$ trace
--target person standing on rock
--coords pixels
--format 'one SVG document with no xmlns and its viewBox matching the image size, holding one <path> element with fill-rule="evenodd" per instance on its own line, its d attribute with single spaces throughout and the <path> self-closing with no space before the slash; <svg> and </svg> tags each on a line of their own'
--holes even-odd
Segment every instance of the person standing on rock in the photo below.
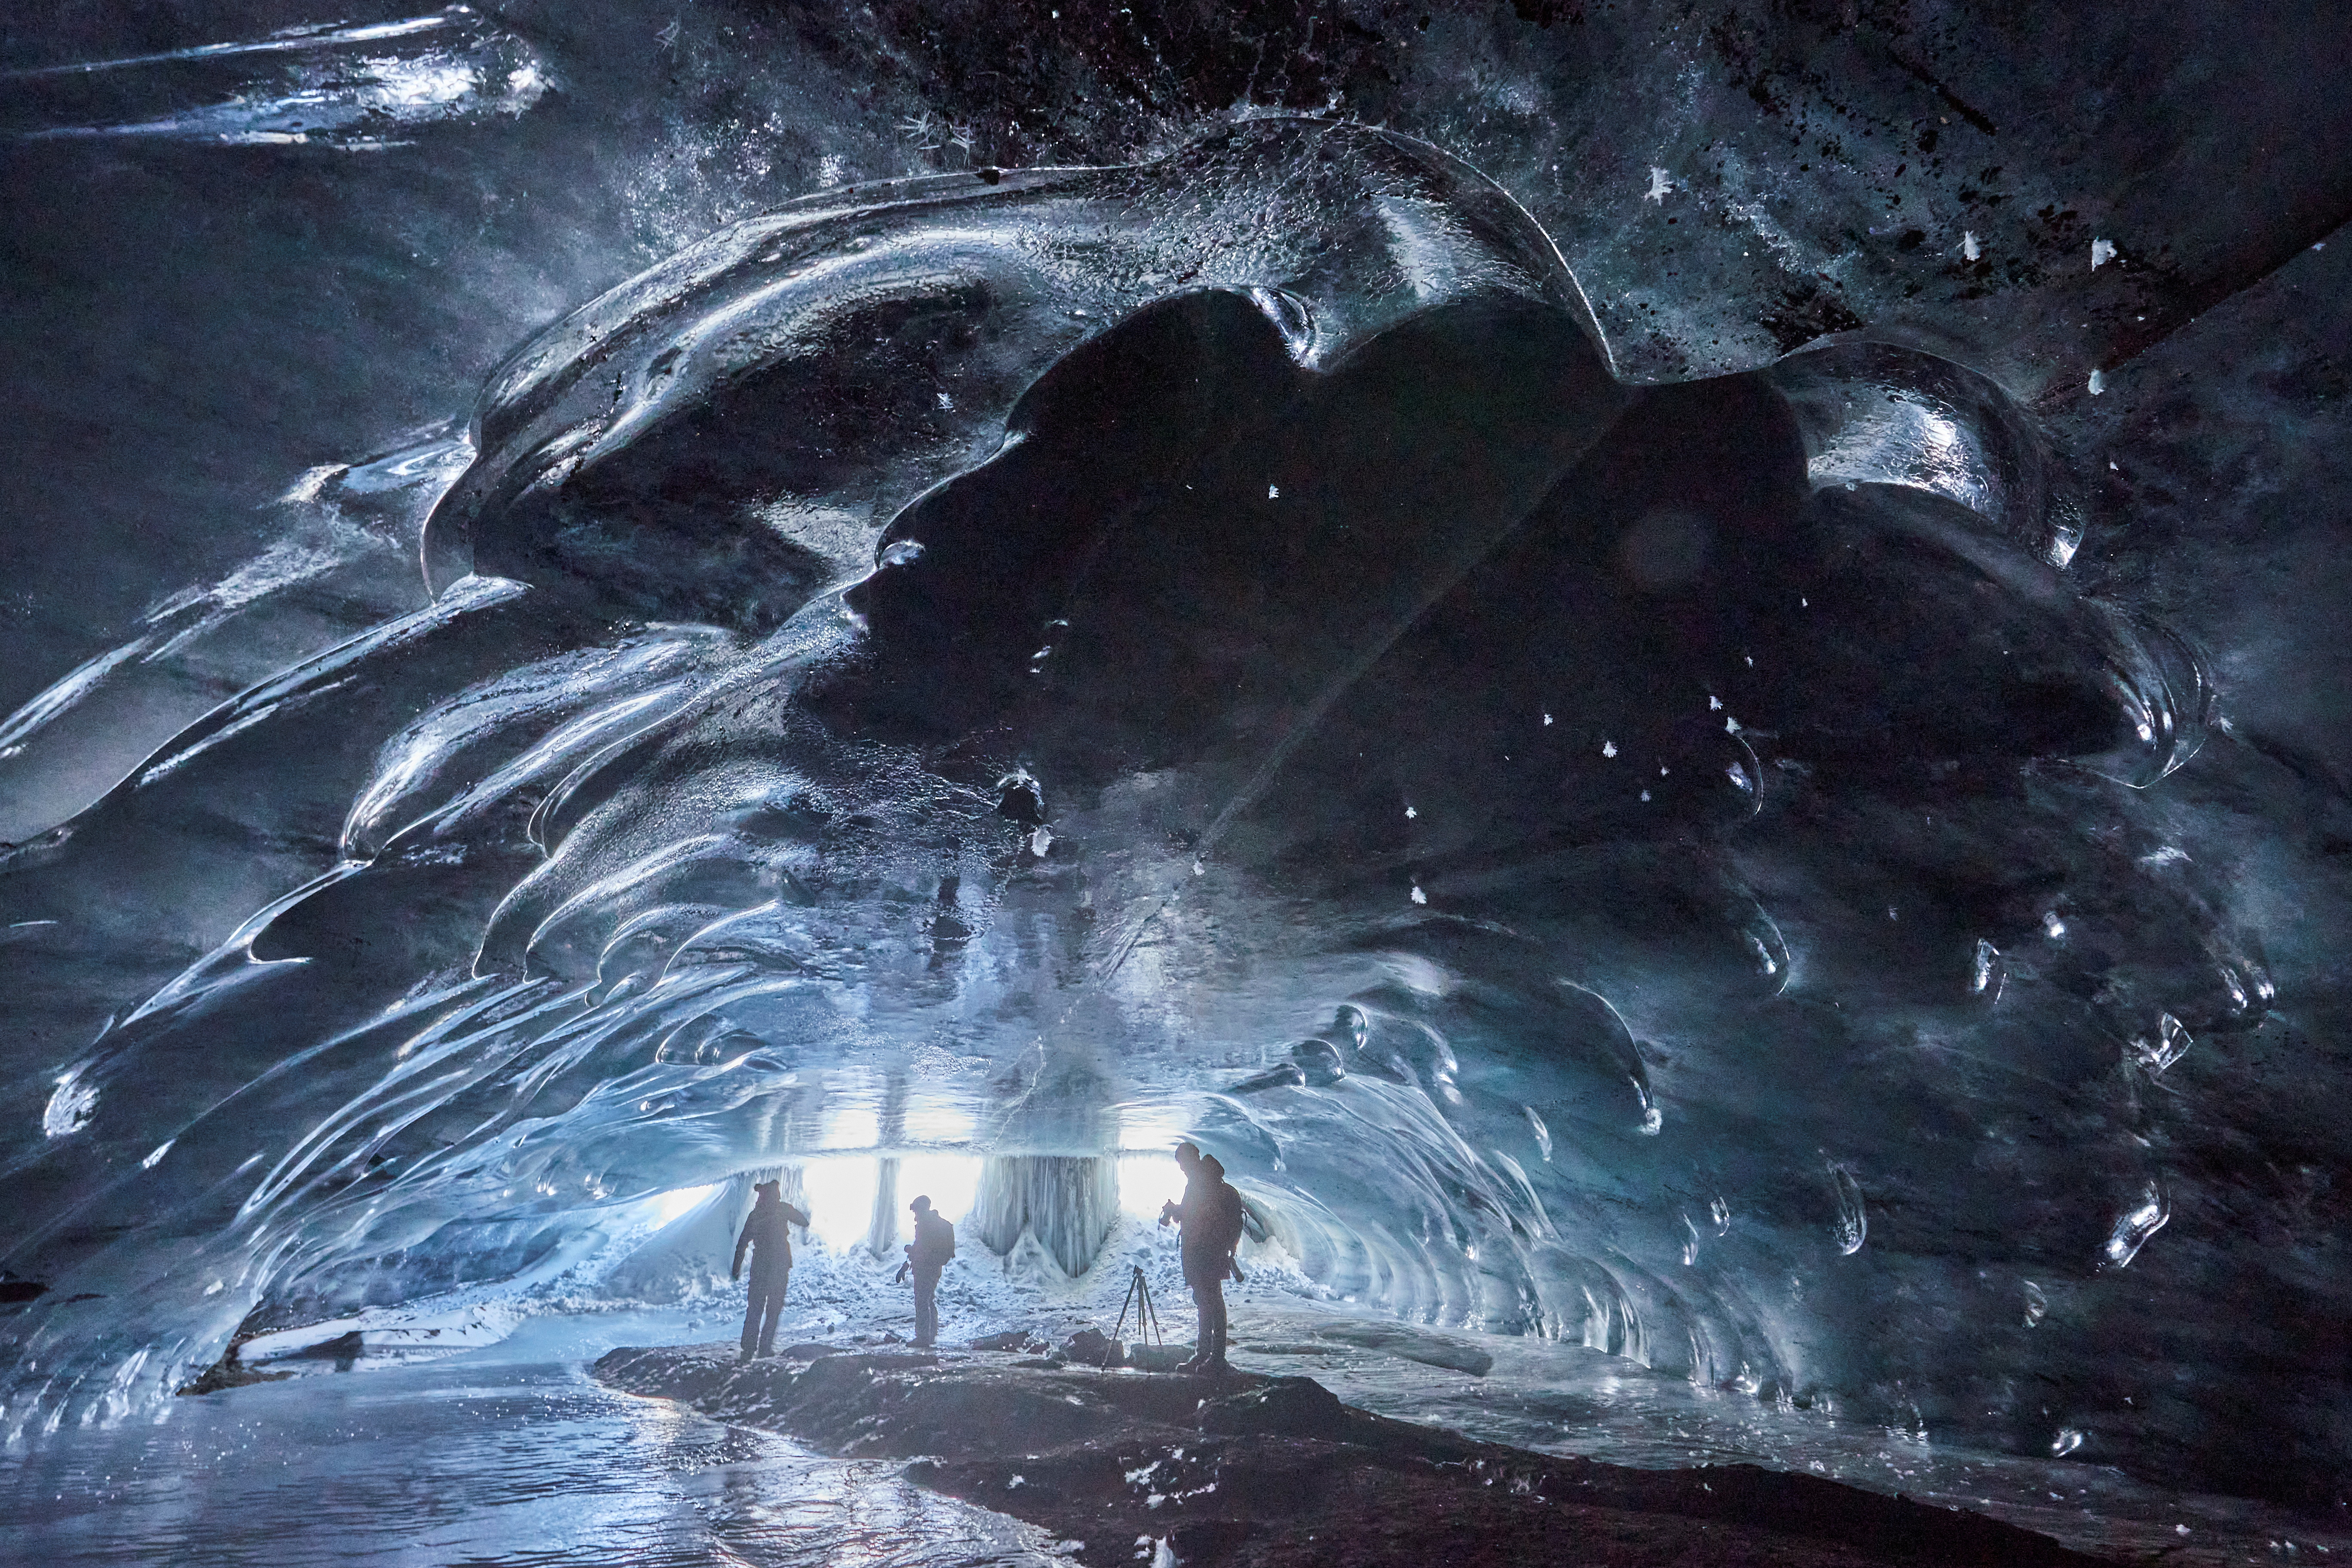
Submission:
<svg viewBox="0 0 2352 1568">
<path fill-rule="evenodd" d="M 935 1210 L 928 1195 L 918 1195 L 909 1205 L 914 1215 L 914 1240 L 905 1248 L 908 1260 L 899 1272 L 900 1279 L 912 1273 L 916 1303 L 914 1347 L 929 1349 L 936 1342 L 938 1324 L 935 1291 L 943 1268 L 955 1254 L 953 1226 Z"/>
<path fill-rule="evenodd" d="M 755 1202 L 738 1237 L 730 1270 L 730 1281 L 740 1277 L 747 1249 L 751 1255 L 751 1270 L 739 1363 L 772 1353 L 778 1322 L 785 1298 L 793 1261 L 788 1226 L 808 1226 L 809 1215 L 781 1199 L 781 1183 L 773 1179 L 754 1184 Z"/>
<path fill-rule="evenodd" d="M 1243 1230 L 1239 1193 L 1224 1182 L 1222 1164 L 1188 1141 L 1179 1145 L 1174 1157 L 1188 1181 L 1182 1200 L 1165 1203 L 1160 1223 L 1179 1223 L 1181 1228 L 1181 1259 L 1184 1278 L 1195 1302 L 1199 1323 L 1196 1354 L 1180 1366 L 1179 1371 L 1222 1373 L 1230 1370 L 1226 1358 L 1227 1318 L 1222 1285 L 1229 1274 L 1238 1279 L 1233 1258 Z"/>
</svg>

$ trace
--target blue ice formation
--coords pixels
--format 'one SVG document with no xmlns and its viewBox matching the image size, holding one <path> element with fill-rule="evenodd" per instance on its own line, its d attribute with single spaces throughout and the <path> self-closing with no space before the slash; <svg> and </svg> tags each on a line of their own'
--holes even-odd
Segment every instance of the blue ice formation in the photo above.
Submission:
<svg viewBox="0 0 2352 1568">
<path fill-rule="evenodd" d="M 888 1160 L 950 1148 L 987 1158 L 971 1242 L 1085 1268 L 1117 1208 L 1115 1152 L 1187 1132 L 1220 1156 L 1307 1278 L 1417 1321 L 1564 1338 L 1763 1396 L 1918 1413 L 2039 1448 L 2096 1404 L 2109 1453 L 2193 1447 L 2223 1406 L 2196 1388 L 2122 1431 L 2101 1379 L 2162 1357 L 2184 1276 L 2127 1297 L 2198 1179 L 2168 1163 L 2179 1062 L 2221 1058 L 2273 999 L 2258 941 L 2164 792 L 2213 717 L 2203 666 L 2181 640 L 2069 580 L 2084 526 L 2063 465 L 1997 385 L 1943 359 L 1859 338 L 1713 382 L 1626 385 L 1551 242 L 1500 188 L 1423 144 L 1345 124 L 1265 118 L 1140 166 L 961 174 L 828 191 L 728 228 L 551 325 L 497 370 L 464 432 L 305 480 L 305 505 L 399 520 L 434 597 L 213 709 L 83 806 L 72 711 L 181 631 L 161 621 L 8 722 L 13 764 L 59 805 L 4 863 L 12 1008 L 0 1155 L 11 1276 L 46 1289 L 0 1329 L 8 1436 L 142 1410 L 246 1333 L 544 1272 L 615 1244 L 659 1194 L 853 1152 Z"/>
<path fill-rule="evenodd" d="M 296 26 L 260 37 L 0 72 L 9 101 L 0 111 L 0 132 L 34 139 L 82 138 L 131 139 L 229 146 L 314 146 L 342 151 L 378 151 L 435 127 L 523 114 L 554 85 L 545 59 L 522 37 L 467 5 L 454 5 L 434 13 L 379 22 Z"/>
</svg>

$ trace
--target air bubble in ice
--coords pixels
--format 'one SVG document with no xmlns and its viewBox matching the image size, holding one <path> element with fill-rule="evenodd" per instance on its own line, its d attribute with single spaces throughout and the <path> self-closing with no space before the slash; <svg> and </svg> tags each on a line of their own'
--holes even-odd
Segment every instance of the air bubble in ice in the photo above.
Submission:
<svg viewBox="0 0 2352 1568">
<path fill-rule="evenodd" d="M 1307 1080 L 1306 1072 L 1297 1060 L 1288 1060 L 1231 1085 L 1226 1092 L 1235 1095 L 1254 1094 L 1277 1089 L 1304 1087 Z"/>
<path fill-rule="evenodd" d="M 1338 1048 L 1328 1042 L 1318 1037 L 1298 1041 L 1291 1048 L 1291 1055 L 1306 1083 L 1320 1087 L 1337 1083 L 1346 1076 L 1346 1070 Z"/>
<path fill-rule="evenodd" d="M 1307 301 L 1289 290 L 1265 287 L 1254 287 L 1246 290 L 1250 299 L 1278 331 L 1291 360 L 1303 365 L 1313 360 L 1316 345 L 1315 312 Z"/>
<path fill-rule="evenodd" d="M 1830 1176 L 1836 1192 L 1839 1213 L 1832 1231 L 1842 1254 L 1852 1255 L 1864 1246 L 1867 1234 L 1867 1217 L 1863 1193 L 1856 1179 L 1843 1163 L 1832 1163 L 1829 1167 Z"/>
<path fill-rule="evenodd" d="M 1726 1200 L 1719 1195 L 1712 1200 L 1710 1207 L 1711 1215 L 1718 1237 L 1727 1236 L 1731 1219 L 1731 1212 Z"/>
<path fill-rule="evenodd" d="M 667 1034 L 655 1050 L 654 1058 L 656 1063 L 685 1065 L 703 1065 L 721 1060 L 723 1048 L 737 1033 L 730 1022 L 720 1015 L 703 1015 L 680 1025 Z"/>
<path fill-rule="evenodd" d="M 2234 965 L 2225 962 L 2218 966 L 2218 974 L 2231 996 L 2232 1012 L 2244 1013 L 2251 1005 L 2248 984 Z M 2265 1002 L 2270 999 L 2272 993 L 2267 979 L 2260 979 L 2256 984 Z"/>
<path fill-rule="evenodd" d="M 1742 937 L 1757 963 L 1758 972 L 1763 978 L 1773 981 L 1776 993 L 1787 984 L 1791 960 L 1784 938 L 1771 915 L 1759 909 L 1742 930 Z"/>
<path fill-rule="evenodd" d="M 97 1087 L 80 1082 L 85 1066 L 76 1066 L 56 1079 L 56 1087 L 44 1110 L 41 1125 L 46 1137 L 54 1139 L 70 1135 L 86 1125 L 94 1110 L 98 1097 Z"/>
<path fill-rule="evenodd" d="M 2120 1268 L 2127 1266 L 2148 1239 L 2169 1221 L 2168 1199 L 2156 1182 L 2148 1181 L 2138 1202 L 2118 1216 L 2103 1248 L 2102 1266 Z"/>
<path fill-rule="evenodd" d="M 1972 994 L 1982 997 L 1988 1002 L 1998 1002 L 2006 979 L 2006 965 L 2000 952 L 1989 940 L 1979 939 L 1975 946 L 1971 967 L 1970 989 Z"/>
<path fill-rule="evenodd" d="M 2068 1427 L 2060 1429 L 2052 1442 L 2051 1450 L 2053 1456 L 2063 1456 L 2073 1452 L 2081 1447 L 2084 1439 L 2084 1434 L 2077 1429 Z"/>
<path fill-rule="evenodd" d="M 2022 1285 L 2024 1326 L 2030 1329 L 2037 1327 L 2046 1315 L 2048 1309 L 2047 1294 L 2034 1282 L 2027 1279 Z"/>
<path fill-rule="evenodd" d="M 1530 1125 L 1541 1156 L 1545 1162 L 1549 1162 L 1552 1155 L 1552 1139 L 1549 1128 L 1541 1117 L 1532 1106 L 1525 1106 L 1523 1110 Z"/>
</svg>

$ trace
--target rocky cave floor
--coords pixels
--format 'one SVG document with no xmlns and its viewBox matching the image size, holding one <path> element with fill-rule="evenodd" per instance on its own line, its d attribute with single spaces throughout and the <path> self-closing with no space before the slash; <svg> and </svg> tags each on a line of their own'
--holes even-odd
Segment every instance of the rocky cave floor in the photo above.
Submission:
<svg viewBox="0 0 2352 1568">
<path fill-rule="evenodd" d="M 833 1455 L 908 1459 L 908 1479 L 1051 1531 L 1082 1563 L 1229 1565 L 1580 1563 L 1591 1564 L 2052 1564 L 2100 1562 L 2025 1530 L 1977 1515 L 1749 1465 L 1642 1470 L 1482 1442 L 1349 1407 L 1314 1379 L 1238 1371 L 1217 1378 L 1161 1371 L 1179 1352 L 1140 1352 L 1141 1365 L 1100 1365 L 1124 1357 L 1097 1332 L 1052 1347 L 1017 1332 L 940 1352 L 807 1342 L 740 1365 L 733 1343 L 615 1349 L 595 1362 L 593 1375 L 614 1390 L 682 1402 L 723 1421 L 782 1433 Z"/>
</svg>

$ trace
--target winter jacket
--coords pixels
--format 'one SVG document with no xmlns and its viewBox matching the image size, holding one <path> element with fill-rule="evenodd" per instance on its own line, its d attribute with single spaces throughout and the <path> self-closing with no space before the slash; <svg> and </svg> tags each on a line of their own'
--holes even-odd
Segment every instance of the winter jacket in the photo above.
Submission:
<svg viewBox="0 0 2352 1568">
<path fill-rule="evenodd" d="M 1231 1257 L 1244 1233 L 1244 1212 L 1241 1195 L 1230 1184 L 1204 1173 L 1190 1179 L 1176 1213 L 1182 1227 L 1181 1250 L 1186 1260 L 1213 1260 Z"/>
<path fill-rule="evenodd" d="M 755 1204 L 744 1224 L 736 1245 L 730 1277 L 740 1274 L 747 1248 L 752 1251 L 755 1268 L 765 1268 L 788 1269 L 793 1266 L 788 1225 L 807 1226 L 808 1216 L 793 1205 L 779 1201 L 771 1203 L 764 1198 Z"/>
<path fill-rule="evenodd" d="M 909 1261 L 917 1269 L 939 1269 L 956 1255 L 953 1225 L 933 1210 L 916 1216 L 913 1240 L 907 1249 Z"/>
</svg>

